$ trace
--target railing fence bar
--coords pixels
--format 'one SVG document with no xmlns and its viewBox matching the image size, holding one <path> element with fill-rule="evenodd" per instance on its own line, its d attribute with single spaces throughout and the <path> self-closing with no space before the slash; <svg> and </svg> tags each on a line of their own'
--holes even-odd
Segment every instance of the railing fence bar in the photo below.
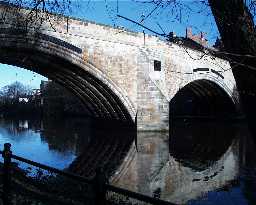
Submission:
<svg viewBox="0 0 256 205">
<path fill-rule="evenodd" d="M 10 200 L 11 184 L 11 154 L 12 156 L 11 148 L 11 144 L 9 143 L 5 143 L 4 145 L 4 149 L 2 153 L 2 157 L 4 158 L 3 173 L 3 205 L 9 205 L 11 204 Z"/>
</svg>

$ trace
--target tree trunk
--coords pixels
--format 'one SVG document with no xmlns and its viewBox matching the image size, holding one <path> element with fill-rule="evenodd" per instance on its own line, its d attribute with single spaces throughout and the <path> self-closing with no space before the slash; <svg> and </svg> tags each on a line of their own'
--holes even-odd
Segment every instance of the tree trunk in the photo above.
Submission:
<svg viewBox="0 0 256 205">
<path fill-rule="evenodd" d="M 256 56 L 256 40 L 255 29 L 252 15 L 247 8 L 243 0 L 208 0 L 221 36 L 224 46 L 225 51 L 229 53 L 238 54 L 242 56 L 232 55 L 227 55 L 229 56 L 232 69 L 237 85 L 244 111 L 247 117 L 249 123 L 249 127 L 253 133 L 254 136 L 256 136 L 256 127 L 254 122 L 253 122 L 256 115 L 256 57 L 248 57 L 248 55 Z"/>
</svg>

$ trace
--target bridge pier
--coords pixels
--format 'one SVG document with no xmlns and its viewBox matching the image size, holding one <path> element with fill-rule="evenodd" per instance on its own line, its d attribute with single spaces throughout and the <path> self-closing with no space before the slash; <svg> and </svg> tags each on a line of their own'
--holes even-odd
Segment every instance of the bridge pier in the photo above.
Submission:
<svg viewBox="0 0 256 205">
<path fill-rule="evenodd" d="M 165 131 L 169 130 L 169 103 L 165 96 L 161 93 L 160 89 L 156 86 L 150 77 L 150 73 L 158 72 L 160 71 L 154 71 L 154 63 L 152 59 L 149 59 L 147 54 L 141 52 L 138 58 L 137 83 L 137 130 L 157 131 Z"/>
</svg>

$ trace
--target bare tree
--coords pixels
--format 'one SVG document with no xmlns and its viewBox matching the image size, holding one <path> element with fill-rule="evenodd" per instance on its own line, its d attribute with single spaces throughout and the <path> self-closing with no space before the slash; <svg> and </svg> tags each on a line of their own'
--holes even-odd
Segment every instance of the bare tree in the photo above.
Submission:
<svg viewBox="0 0 256 205">
<path fill-rule="evenodd" d="M 256 66 L 256 36 L 253 15 L 255 11 L 255 1 L 251 1 L 249 5 L 246 5 L 246 1 L 240 0 L 231 0 L 227 1 L 223 0 L 209 0 L 209 4 L 211 8 L 221 36 L 224 46 L 226 52 L 231 53 L 231 55 L 229 56 L 232 68 L 237 84 L 238 88 L 240 92 L 241 99 L 248 118 L 252 122 L 256 114 L 256 69 L 254 70 Z M 252 124 L 251 128 L 255 129 L 253 125 Z"/>
<path fill-rule="evenodd" d="M 28 95 L 31 94 L 32 89 L 27 86 L 26 86 L 21 83 L 17 81 L 9 85 L 4 86 L 1 91 L 3 96 L 4 97 L 10 99 L 15 99 L 15 100 L 19 98 L 19 97 L 23 97 Z"/>
</svg>

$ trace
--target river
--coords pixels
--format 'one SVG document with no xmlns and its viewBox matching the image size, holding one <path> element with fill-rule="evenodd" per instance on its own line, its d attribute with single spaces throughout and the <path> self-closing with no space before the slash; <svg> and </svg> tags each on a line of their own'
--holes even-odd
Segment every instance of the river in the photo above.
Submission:
<svg viewBox="0 0 256 205">
<path fill-rule="evenodd" d="M 93 175 L 95 168 L 103 165 L 111 181 L 114 185 L 166 200 L 178 204 L 187 204 L 191 205 L 198 204 L 256 204 L 256 153 L 255 144 L 245 124 L 235 123 L 193 122 L 184 122 L 171 125 L 171 132 L 137 132 L 137 152 L 134 143 L 134 132 L 115 123 L 108 123 L 107 126 L 102 122 L 93 121 L 89 119 L 76 119 L 63 120 L 19 119 L 0 119 L 0 146 L 7 142 L 11 143 L 13 153 L 38 162 L 61 169 L 65 169 L 84 176 L 89 176 Z M 23 164 L 18 164 L 21 168 L 28 169 L 31 174 L 34 170 Z"/>
</svg>

